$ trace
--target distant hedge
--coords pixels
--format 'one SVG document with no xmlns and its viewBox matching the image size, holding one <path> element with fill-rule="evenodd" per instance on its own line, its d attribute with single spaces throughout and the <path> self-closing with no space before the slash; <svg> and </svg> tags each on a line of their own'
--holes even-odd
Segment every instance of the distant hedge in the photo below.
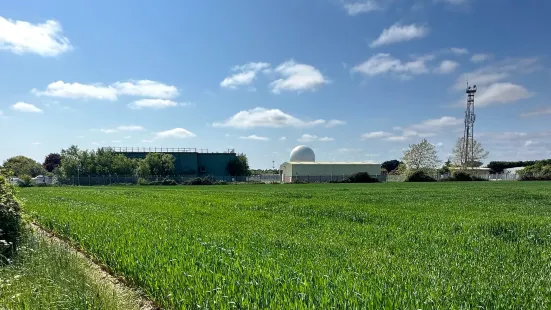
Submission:
<svg viewBox="0 0 551 310">
<path fill-rule="evenodd" d="M 517 167 L 526 167 L 534 165 L 539 162 L 540 162 L 547 165 L 551 165 L 551 159 L 545 159 L 547 160 L 533 161 L 518 161 L 514 162 L 506 161 L 494 161 L 490 162 L 487 166 L 489 168 L 495 173 L 502 173 L 505 169 Z"/>
<path fill-rule="evenodd" d="M 435 182 L 438 181 L 434 178 L 430 176 L 423 171 L 415 171 L 407 176 L 405 180 L 405 182 Z"/>
</svg>

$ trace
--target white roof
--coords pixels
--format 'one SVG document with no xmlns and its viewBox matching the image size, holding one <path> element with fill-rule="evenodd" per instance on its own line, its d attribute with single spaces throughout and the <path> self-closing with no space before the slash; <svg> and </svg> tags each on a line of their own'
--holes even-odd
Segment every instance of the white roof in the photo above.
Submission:
<svg viewBox="0 0 551 310">
<path fill-rule="evenodd" d="M 314 165 L 380 165 L 380 164 L 369 162 L 287 162 L 286 163 L 291 164 L 295 164 Z"/>
</svg>

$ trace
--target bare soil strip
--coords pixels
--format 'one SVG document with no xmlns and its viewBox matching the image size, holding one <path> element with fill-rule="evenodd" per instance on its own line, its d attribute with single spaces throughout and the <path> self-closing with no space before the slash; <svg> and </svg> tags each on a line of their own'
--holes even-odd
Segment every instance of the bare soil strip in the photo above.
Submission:
<svg viewBox="0 0 551 310">
<path fill-rule="evenodd" d="M 64 248 L 68 251 L 74 253 L 80 258 L 82 259 L 92 280 L 101 285 L 113 290 L 116 294 L 127 303 L 131 303 L 132 308 L 143 310 L 160 310 L 162 309 L 146 297 L 142 292 L 135 288 L 128 286 L 124 279 L 116 277 L 110 273 L 108 268 L 100 264 L 92 259 L 80 250 L 73 247 L 66 239 L 59 237 L 54 234 L 49 232 L 36 223 L 31 223 L 30 225 L 33 231 L 38 235 L 43 237 L 51 242 L 53 246 L 59 246 Z"/>
</svg>

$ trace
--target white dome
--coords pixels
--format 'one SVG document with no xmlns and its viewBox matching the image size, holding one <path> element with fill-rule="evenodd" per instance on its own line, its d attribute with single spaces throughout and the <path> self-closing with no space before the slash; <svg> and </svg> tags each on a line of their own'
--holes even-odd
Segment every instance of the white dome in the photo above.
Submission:
<svg viewBox="0 0 551 310">
<path fill-rule="evenodd" d="M 315 162 L 315 154 L 313 150 L 309 147 L 302 145 L 296 147 L 291 151 L 290 158 L 290 162 Z"/>
</svg>

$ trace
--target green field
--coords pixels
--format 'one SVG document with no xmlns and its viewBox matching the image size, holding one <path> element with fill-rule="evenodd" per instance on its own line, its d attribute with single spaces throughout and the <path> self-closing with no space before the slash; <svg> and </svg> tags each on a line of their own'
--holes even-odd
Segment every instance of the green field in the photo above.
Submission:
<svg viewBox="0 0 551 310">
<path fill-rule="evenodd" d="M 389 308 L 412 309 L 424 308 L 551 309 L 551 183 L 497 182 L 469 182 L 465 183 L 432 183 L 428 184 L 394 183 L 360 185 L 338 184 L 308 185 L 269 185 L 182 187 L 71 187 L 22 189 L 20 195 L 24 201 L 26 211 L 46 228 L 66 237 L 135 285 L 140 287 L 156 302 L 166 308 L 275 308 L 282 309 L 305 308 Z"/>
</svg>

